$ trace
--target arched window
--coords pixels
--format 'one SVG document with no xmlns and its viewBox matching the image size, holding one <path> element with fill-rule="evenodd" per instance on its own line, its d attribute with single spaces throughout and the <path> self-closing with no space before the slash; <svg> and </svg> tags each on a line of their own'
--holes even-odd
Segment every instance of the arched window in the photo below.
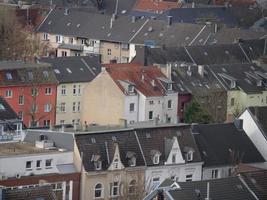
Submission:
<svg viewBox="0 0 267 200">
<path fill-rule="evenodd" d="M 136 180 L 132 180 L 129 184 L 129 194 L 135 194 L 136 192 Z"/>
<path fill-rule="evenodd" d="M 118 169 L 118 165 L 119 161 L 118 158 L 115 158 L 113 162 L 114 168 L 114 169 Z"/>
<path fill-rule="evenodd" d="M 100 183 L 96 184 L 96 185 L 94 189 L 94 198 L 102 198 L 103 194 L 103 187 L 101 183 Z"/>
</svg>

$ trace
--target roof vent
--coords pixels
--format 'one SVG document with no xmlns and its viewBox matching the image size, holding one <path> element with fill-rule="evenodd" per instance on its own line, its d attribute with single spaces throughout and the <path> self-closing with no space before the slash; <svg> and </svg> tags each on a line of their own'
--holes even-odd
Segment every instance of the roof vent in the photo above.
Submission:
<svg viewBox="0 0 267 200">
<path fill-rule="evenodd" d="M 153 31 L 153 27 L 151 26 L 149 26 L 148 31 L 151 32 Z"/>
</svg>

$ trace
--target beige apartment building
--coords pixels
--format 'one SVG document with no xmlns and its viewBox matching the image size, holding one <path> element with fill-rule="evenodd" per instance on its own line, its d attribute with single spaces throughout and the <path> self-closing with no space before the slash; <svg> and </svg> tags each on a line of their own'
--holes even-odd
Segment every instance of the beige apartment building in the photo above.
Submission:
<svg viewBox="0 0 267 200">
<path fill-rule="evenodd" d="M 84 92 L 84 88 L 95 78 L 100 71 L 101 67 L 98 56 L 81 56 L 77 57 L 67 57 L 49 58 L 45 58 L 40 61 L 47 62 L 52 64 L 55 74 L 59 82 L 57 89 L 57 99 L 56 106 L 57 104 L 56 115 L 56 125 L 67 124 L 78 125 L 82 125 L 81 117 L 82 111 L 82 104 Z"/>
</svg>

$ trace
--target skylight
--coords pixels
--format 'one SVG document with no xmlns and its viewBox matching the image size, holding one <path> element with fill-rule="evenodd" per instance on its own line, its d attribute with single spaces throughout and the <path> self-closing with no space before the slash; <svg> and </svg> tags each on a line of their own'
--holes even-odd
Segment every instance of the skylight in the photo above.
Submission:
<svg viewBox="0 0 267 200">
<path fill-rule="evenodd" d="M 72 73 L 72 71 L 68 68 L 66 68 L 66 69 L 68 73 Z"/>
<path fill-rule="evenodd" d="M 77 28 L 81 27 L 80 26 L 80 24 L 77 24 Z"/>
<path fill-rule="evenodd" d="M 58 69 L 54 69 L 54 71 L 56 74 L 60 74 L 60 71 Z"/>
<path fill-rule="evenodd" d="M 3 104 L 0 104 L 0 110 L 5 110 L 5 108 Z"/>
<path fill-rule="evenodd" d="M 68 24 L 67 22 L 67 26 L 70 26 L 71 25 L 70 21 Z"/>
</svg>

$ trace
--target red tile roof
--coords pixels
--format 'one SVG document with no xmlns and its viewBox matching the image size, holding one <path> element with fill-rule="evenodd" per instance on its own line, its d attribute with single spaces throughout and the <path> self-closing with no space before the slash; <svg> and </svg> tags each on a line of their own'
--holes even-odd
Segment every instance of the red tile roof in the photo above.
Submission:
<svg viewBox="0 0 267 200">
<path fill-rule="evenodd" d="M 157 0 L 138 0 L 134 9 L 137 10 L 143 11 L 158 12 L 164 11 L 171 8 L 179 8 L 183 5 L 176 2 L 172 2 Z"/>
<path fill-rule="evenodd" d="M 164 96 L 165 94 L 165 88 L 161 81 L 157 78 L 165 78 L 166 80 L 166 77 L 161 71 L 159 68 L 151 66 L 150 67 L 146 67 L 135 64 L 113 64 L 109 65 L 105 65 L 107 71 L 118 86 L 126 95 L 129 92 L 125 89 L 121 83 L 121 81 L 129 82 L 134 84 L 136 89 L 146 96 Z M 154 80 L 155 86 L 151 85 L 153 80 Z M 143 76 L 143 81 L 142 78 L 142 74 Z"/>
</svg>

